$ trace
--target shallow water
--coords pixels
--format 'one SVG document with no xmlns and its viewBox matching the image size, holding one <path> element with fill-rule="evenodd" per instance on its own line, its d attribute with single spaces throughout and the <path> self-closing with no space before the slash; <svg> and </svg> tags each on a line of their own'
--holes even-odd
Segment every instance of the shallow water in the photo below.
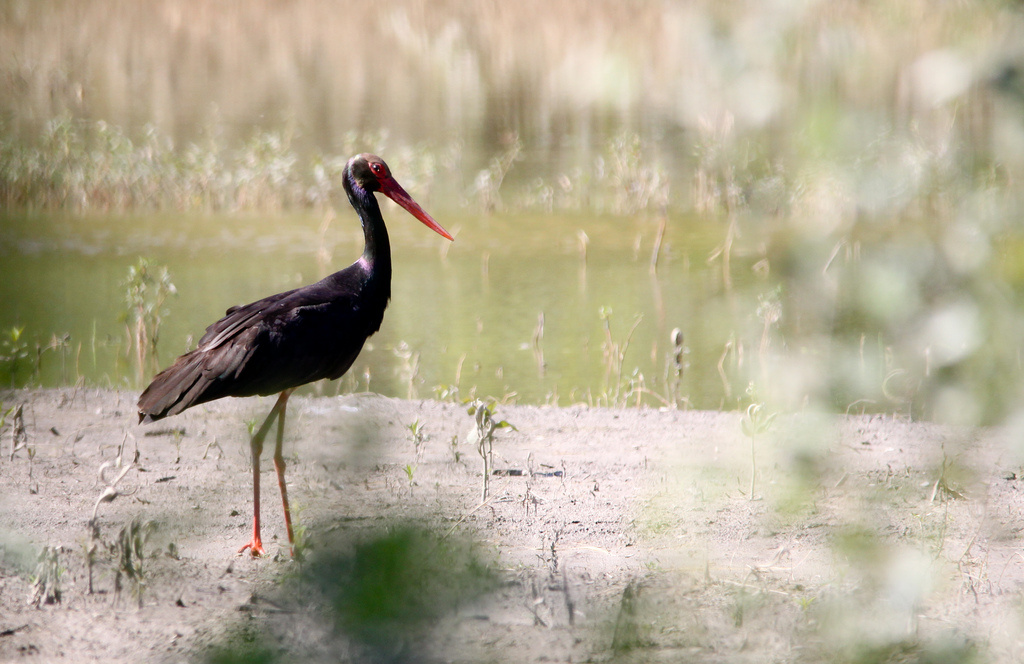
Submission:
<svg viewBox="0 0 1024 664">
<path fill-rule="evenodd" d="M 397 396 L 433 396 L 441 389 L 458 388 L 459 396 L 514 396 L 523 403 L 625 403 L 664 404 L 668 399 L 703 407 L 728 406 L 716 363 L 730 334 L 748 317 L 736 303 L 742 284 L 725 298 L 720 265 L 706 260 L 726 230 L 720 223 L 668 218 L 655 275 L 649 267 L 659 224 L 658 219 L 544 215 L 489 216 L 438 212 L 434 214 L 457 238 L 450 246 L 389 203 L 385 209 L 392 240 L 394 260 L 393 296 L 381 332 L 372 338 L 352 370 L 340 382 L 316 387 L 323 392 L 369 390 Z M 203 216 L 162 215 L 124 216 L 41 214 L 4 217 L 0 233 L 0 255 L 6 276 L 0 283 L 0 338 L 8 340 L 11 327 L 22 327 L 32 354 L 7 381 L 60 385 L 83 379 L 89 384 L 140 387 L 137 371 L 127 351 L 125 283 L 129 267 L 142 255 L 167 268 L 178 293 L 167 300 L 158 343 L 159 363 L 163 367 L 191 345 L 228 307 L 311 282 L 352 262 L 362 250 L 362 236 L 353 212 L 341 209 L 324 230 L 322 214 Z M 677 327 L 684 331 L 688 365 L 676 390 L 665 382 L 675 372 L 670 332 Z M 70 339 L 65 350 L 44 351 L 35 373 L 32 369 L 37 345 L 48 346 L 55 335 Z M 613 360 L 624 349 L 621 372 Z"/>
</svg>

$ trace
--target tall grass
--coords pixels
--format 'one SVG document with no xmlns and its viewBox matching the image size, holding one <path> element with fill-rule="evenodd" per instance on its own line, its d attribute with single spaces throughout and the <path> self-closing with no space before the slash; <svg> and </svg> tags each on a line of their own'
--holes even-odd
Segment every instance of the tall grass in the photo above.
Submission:
<svg viewBox="0 0 1024 664">
<path fill-rule="evenodd" d="M 387 132 L 348 133 L 338 155 L 304 154 L 295 149 L 286 130 L 256 130 L 237 146 L 213 138 L 180 147 L 150 124 L 134 140 L 126 129 L 102 121 L 90 122 L 63 116 L 49 121 L 39 136 L 25 138 L 0 130 L 0 204 L 9 209 L 96 211 L 249 211 L 272 212 L 308 208 L 323 209 L 343 198 L 340 176 L 348 157 L 363 150 L 383 153 L 408 186 L 428 198 L 439 177 L 467 185 L 455 185 L 465 204 L 483 212 L 536 210 L 589 211 L 633 214 L 650 209 L 664 209 L 669 201 L 669 180 L 651 145 L 643 145 L 638 134 L 620 134 L 610 138 L 603 153 L 593 163 L 574 169 L 573 179 L 563 174 L 555 187 L 538 178 L 524 185 L 513 185 L 511 195 L 501 195 L 506 174 L 514 170 L 523 146 L 517 139 L 476 173 L 462 172 L 461 147 L 457 142 L 441 147 L 389 145 Z M 210 136 L 221 134 L 213 127 Z"/>
<path fill-rule="evenodd" d="M 1014 4 L 999 2 L 934 3 L 912 0 L 893 7 L 847 1 L 825 3 L 591 2 L 531 0 L 511 6 L 402 0 L 380 7 L 315 0 L 211 5 L 194 0 L 134 3 L 113 8 L 92 3 L 41 1 L 28 13 L 15 4 L 0 10 L 0 107 L 9 132 L 24 139 L 40 135 L 51 119 L 65 117 L 120 126 L 138 148 L 149 125 L 178 147 L 201 145 L 206 173 L 225 170 L 205 156 L 275 135 L 271 153 L 351 155 L 344 147 L 350 131 L 365 135 L 387 127 L 394 146 L 461 146 L 456 168 L 471 184 L 514 135 L 522 142 L 525 161 L 510 173 L 510 183 L 554 204 L 576 204 L 594 177 L 622 180 L 621 210 L 628 211 L 645 189 L 663 198 L 665 176 L 673 180 L 667 194 L 688 206 L 695 205 L 690 179 L 710 154 L 694 148 L 707 128 L 733 127 L 710 184 L 729 184 L 778 199 L 755 185 L 769 172 L 798 177 L 806 164 L 854 158 L 880 136 L 913 128 L 928 141 L 946 134 L 951 145 L 968 145 L 968 168 L 984 170 L 991 157 L 1017 169 L 1008 115 L 985 82 L 998 79 L 1017 56 L 1024 20 Z M 646 147 L 642 167 L 620 159 L 631 146 L 606 153 L 608 141 L 637 135 Z M 305 178 L 306 164 L 277 163 L 279 176 Z M 301 187 L 282 198 L 301 201 Z"/>
<path fill-rule="evenodd" d="M 133 140 L 124 129 L 104 122 L 79 121 L 66 116 L 50 120 L 37 140 L 21 140 L 10 134 L 0 134 L 0 204 L 12 208 L 102 211 L 176 210 L 187 211 L 270 211 L 327 205 L 340 189 L 339 175 L 346 158 L 316 158 L 301 164 L 284 131 L 256 131 L 240 145 L 232 147 L 210 139 L 203 144 L 191 143 L 180 149 L 153 126 L 146 126 L 140 138 Z"/>
</svg>

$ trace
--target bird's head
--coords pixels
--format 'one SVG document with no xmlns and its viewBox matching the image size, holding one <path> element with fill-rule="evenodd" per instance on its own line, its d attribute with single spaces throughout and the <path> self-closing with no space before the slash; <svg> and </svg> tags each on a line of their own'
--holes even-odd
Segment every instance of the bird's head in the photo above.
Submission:
<svg viewBox="0 0 1024 664">
<path fill-rule="evenodd" d="M 453 240 L 452 236 L 425 211 L 412 198 L 394 179 L 387 164 L 378 156 L 365 153 L 351 158 L 346 165 L 344 175 L 346 188 L 357 187 L 369 192 L 380 192 L 402 207 L 429 228 L 449 240 Z"/>
</svg>

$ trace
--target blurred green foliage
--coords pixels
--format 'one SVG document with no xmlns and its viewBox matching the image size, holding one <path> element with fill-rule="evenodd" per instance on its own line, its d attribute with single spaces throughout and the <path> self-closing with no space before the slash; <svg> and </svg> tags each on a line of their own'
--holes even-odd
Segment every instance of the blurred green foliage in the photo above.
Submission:
<svg viewBox="0 0 1024 664">
<path fill-rule="evenodd" d="M 374 649 L 397 651 L 410 646 L 442 617 L 463 604 L 473 601 L 494 588 L 497 581 L 496 573 L 483 562 L 471 544 L 450 538 L 443 538 L 416 527 L 397 525 L 387 531 L 356 542 L 352 547 L 324 548 L 312 557 L 303 577 L 310 587 L 321 593 L 338 628 L 355 639 Z"/>
<path fill-rule="evenodd" d="M 356 533 L 339 523 L 336 528 L 316 529 L 322 535 L 311 543 L 310 555 L 300 568 L 281 575 L 271 591 L 275 605 L 287 607 L 288 611 L 258 616 L 227 628 L 198 659 L 209 664 L 288 661 L 298 653 L 308 653 L 318 661 L 399 662 L 434 661 L 424 648 L 443 618 L 483 597 L 498 587 L 498 570 L 483 557 L 480 545 L 460 536 L 441 536 L 421 526 L 392 522 L 382 529 Z M 295 640 L 295 621 L 305 625 L 302 633 L 318 635 L 299 642 Z"/>
</svg>

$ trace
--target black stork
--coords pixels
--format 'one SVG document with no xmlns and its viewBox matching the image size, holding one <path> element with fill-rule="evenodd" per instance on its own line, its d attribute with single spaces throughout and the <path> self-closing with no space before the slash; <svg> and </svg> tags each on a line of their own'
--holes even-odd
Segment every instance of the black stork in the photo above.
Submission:
<svg viewBox="0 0 1024 664">
<path fill-rule="evenodd" d="M 343 172 L 343 186 L 360 219 L 366 241 L 362 256 L 350 266 L 316 283 L 228 309 L 224 317 L 208 327 L 197 348 L 179 357 L 171 366 L 158 374 L 139 397 L 138 407 L 141 424 L 178 414 L 190 407 L 221 398 L 279 394 L 276 403 L 250 441 L 253 476 L 253 536 L 239 551 L 258 556 L 265 553 L 260 534 L 260 457 L 266 435 L 276 419 L 278 424 L 274 460 L 290 546 L 295 545 L 286 488 L 282 447 L 287 401 L 294 388 L 320 379 L 338 379 L 350 368 L 368 337 L 379 330 L 390 295 L 392 267 L 388 235 L 374 191 L 384 194 L 434 231 L 451 241 L 453 237 L 426 213 L 393 178 L 386 163 L 375 155 L 359 154 L 348 161 Z"/>
</svg>

